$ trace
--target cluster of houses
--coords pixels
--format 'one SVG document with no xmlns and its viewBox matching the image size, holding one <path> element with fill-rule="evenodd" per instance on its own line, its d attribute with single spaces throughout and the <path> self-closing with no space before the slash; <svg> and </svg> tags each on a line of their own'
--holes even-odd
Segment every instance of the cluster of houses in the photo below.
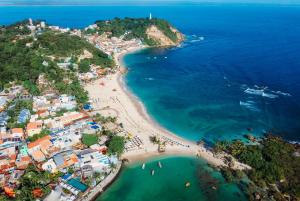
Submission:
<svg viewBox="0 0 300 201">
<path fill-rule="evenodd" d="M 25 127 L 7 128 L 7 122 L 9 117 L 5 108 L 9 108 L 7 105 L 22 96 L 15 91 L 22 92 L 22 87 L 14 87 L 5 92 L 1 92 L 0 95 L 6 94 L 0 98 L 2 110 L 0 113 L 0 188 L 16 189 L 18 186 L 18 180 L 24 173 L 29 164 L 35 164 L 39 169 L 55 173 L 59 172 L 66 173 L 71 169 L 76 171 L 76 178 L 86 178 L 92 176 L 95 172 L 102 173 L 109 173 L 111 170 L 111 165 L 118 162 L 116 157 L 106 155 L 107 149 L 104 142 L 100 142 L 93 145 L 88 148 L 82 144 L 82 134 L 95 134 L 103 128 L 91 119 L 87 111 L 77 111 L 77 105 L 74 97 L 65 94 L 56 96 L 51 95 L 47 96 L 35 96 L 31 97 L 32 105 L 32 111 L 23 108 L 18 116 L 18 123 L 24 123 Z M 74 188 L 75 194 L 72 194 L 72 198 L 76 198 L 77 194 L 80 189 L 76 190 L 77 186 L 69 187 L 73 184 L 68 184 L 69 188 Z"/>
<path fill-rule="evenodd" d="M 75 97 L 66 94 L 58 95 L 57 91 L 53 90 L 50 83 L 47 79 L 44 74 L 41 74 L 37 81 L 38 88 L 42 91 L 42 96 L 32 96 L 21 86 L 14 83 L 0 92 L 0 188 L 12 192 L 18 188 L 20 178 L 24 174 L 26 169 L 30 164 L 34 164 L 38 169 L 55 173 L 65 173 L 58 186 L 63 189 L 65 188 L 71 192 L 70 198 L 64 194 L 64 200 L 75 200 L 79 192 L 83 192 L 89 188 L 82 183 L 80 178 L 85 178 L 92 177 L 96 173 L 108 174 L 111 170 L 111 166 L 119 162 L 116 156 L 107 156 L 107 148 L 105 144 L 108 139 L 103 138 L 97 143 L 88 147 L 82 143 L 82 136 L 97 133 L 102 129 L 101 125 L 94 123 L 87 110 L 83 110 L 79 111 Z M 135 40 L 126 41 L 121 38 L 94 35 L 92 36 L 86 36 L 88 41 L 94 44 L 100 49 L 110 55 L 114 53 L 125 51 L 129 48 L 141 45 L 141 41 Z M 45 22 L 33 23 L 30 18 L 27 26 L 31 31 L 31 35 L 35 36 L 47 29 L 64 33 L 68 32 L 72 35 L 82 36 L 81 31 L 76 29 L 72 30 L 53 26 L 46 26 Z M 110 73 L 111 69 L 91 64 L 89 73 L 76 73 L 79 80 L 83 82 L 89 81 L 103 75 Z M 17 115 L 15 127 L 8 126 L 11 119 L 9 111 L 14 108 L 15 102 L 24 100 L 32 102 L 32 109 L 25 108 L 21 108 Z M 71 57 L 64 57 L 57 64 L 60 68 L 67 70 L 71 67 L 78 68 L 78 64 L 72 62 Z M 82 55 L 79 56 L 78 60 L 88 59 L 94 56 L 85 49 Z M 44 61 L 41 65 L 48 66 L 48 62 Z M 25 45 L 31 46 L 32 42 Z M 94 24 L 91 28 L 96 28 Z M 70 170 L 75 173 L 70 174 Z M 84 107 L 90 110 L 90 107 Z"/>
<path fill-rule="evenodd" d="M 124 37 L 130 33 L 126 33 L 122 36 L 118 38 L 116 37 L 109 37 L 110 33 L 103 33 L 102 35 L 94 34 L 85 35 L 86 40 L 93 44 L 99 49 L 106 53 L 107 54 L 112 56 L 117 53 L 124 53 L 128 51 L 133 48 L 142 47 L 142 43 L 141 40 L 135 39 L 128 40 L 124 40 Z"/>
</svg>

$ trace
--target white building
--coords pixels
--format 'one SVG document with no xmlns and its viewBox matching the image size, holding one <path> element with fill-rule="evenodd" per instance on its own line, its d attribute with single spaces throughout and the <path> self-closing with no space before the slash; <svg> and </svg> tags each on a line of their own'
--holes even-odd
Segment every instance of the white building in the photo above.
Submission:
<svg viewBox="0 0 300 201">
<path fill-rule="evenodd" d="M 80 161 L 80 167 L 82 168 L 85 166 L 91 166 L 95 172 L 104 172 L 108 170 L 110 164 L 110 160 L 108 156 L 104 155 L 101 153 L 95 150 L 90 149 L 86 149 L 78 153 L 78 157 Z"/>
<path fill-rule="evenodd" d="M 57 167 L 53 159 L 48 160 L 47 162 L 43 163 L 42 168 L 43 170 L 48 171 L 52 173 L 55 173 L 57 171 Z"/>
</svg>

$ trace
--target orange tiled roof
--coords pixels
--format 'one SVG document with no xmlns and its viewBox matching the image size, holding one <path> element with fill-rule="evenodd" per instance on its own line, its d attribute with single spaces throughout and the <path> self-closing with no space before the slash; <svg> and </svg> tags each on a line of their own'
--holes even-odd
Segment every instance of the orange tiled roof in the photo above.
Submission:
<svg viewBox="0 0 300 201">
<path fill-rule="evenodd" d="M 13 161 L 15 161 L 17 156 L 16 154 L 12 154 L 8 156 L 10 157 L 9 158 Z"/>
<path fill-rule="evenodd" d="M 22 128 L 14 128 L 11 130 L 13 134 L 16 133 L 22 133 L 23 134 L 24 133 Z"/>
<path fill-rule="evenodd" d="M 40 145 L 40 149 L 44 152 L 48 152 L 48 150 L 52 145 L 51 141 L 49 140 L 45 140 L 41 142 Z"/>
<path fill-rule="evenodd" d="M 45 136 L 35 141 L 28 144 L 28 149 L 30 149 L 38 145 L 39 145 L 45 141 L 48 141 L 52 138 L 48 135 L 46 136 Z"/>
<path fill-rule="evenodd" d="M 37 129 L 41 127 L 42 125 L 42 123 L 40 122 L 30 122 L 29 124 L 28 122 L 26 129 L 27 127 L 27 130 Z"/>
<path fill-rule="evenodd" d="M 34 151 L 32 154 L 32 157 L 36 160 L 40 160 L 46 157 L 45 156 L 40 150 L 36 150 L 38 151 Z"/>
</svg>

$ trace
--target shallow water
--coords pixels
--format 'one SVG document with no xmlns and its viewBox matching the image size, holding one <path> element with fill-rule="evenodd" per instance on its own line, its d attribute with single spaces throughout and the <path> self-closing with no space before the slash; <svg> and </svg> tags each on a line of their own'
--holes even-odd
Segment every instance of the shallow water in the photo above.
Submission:
<svg viewBox="0 0 300 201">
<path fill-rule="evenodd" d="M 220 173 L 207 166 L 205 162 L 195 158 L 177 157 L 170 157 L 172 158 L 159 159 L 155 159 L 147 162 L 144 170 L 141 168 L 142 164 L 138 163 L 125 167 L 121 173 L 120 178 L 115 181 L 102 196 L 97 199 L 97 201 L 106 201 L 110 200 L 117 201 L 151 201 L 155 200 L 164 201 L 190 201 L 221 200 L 232 201 L 241 200 L 246 200 L 244 195 L 235 184 L 230 184 L 226 183 Z M 190 187 L 186 188 L 185 185 L 186 182 L 190 182 Z M 162 168 L 158 168 L 158 161 L 162 163 Z M 151 170 L 155 170 L 155 174 L 151 177 Z M 218 190 L 213 190 L 211 186 L 216 186 Z"/>
<path fill-rule="evenodd" d="M 150 114 L 161 124 L 170 130 L 183 137 L 193 140 L 203 139 L 211 144 L 218 139 L 230 139 L 243 138 L 243 134 L 248 134 L 251 127 L 252 134 L 260 136 L 266 131 L 270 130 L 289 140 L 300 140 L 300 109 L 299 105 L 300 97 L 300 40 L 298 36 L 300 32 L 300 7 L 268 6 L 251 6 L 224 5 L 192 8 L 179 20 L 176 15 L 173 20 L 180 23 L 179 27 L 187 35 L 187 39 L 180 47 L 167 49 L 151 49 L 128 55 L 124 60 L 129 69 L 126 80 L 129 87 L 144 103 Z"/>
<path fill-rule="evenodd" d="M 193 6 L 176 5 L 170 6 L 86 6 L 82 7 L 74 6 L 40 6 L 0 7 L 0 24 L 7 24 L 31 17 L 35 19 L 44 19 L 51 24 L 67 27 L 84 27 L 99 19 L 109 19 L 115 17 L 147 17 L 151 11 L 153 17 L 163 18 L 168 20 L 187 36 L 187 41 L 179 48 L 174 48 L 167 50 L 152 50 L 126 57 L 126 62 L 130 69 L 127 82 L 132 91 L 144 102 L 151 116 L 168 129 L 183 137 L 194 140 L 202 138 L 210 143 L 217 139 L 228 139 L 239 138 L 244 134 L 248 133 L 247 128 L 253 128 L 253 134 L 260 135 L 264 131 L 272 129 L 288 140 L 300 140 L 300 118 L 300 79 L 300 56 L 300 6 L 277 5 L 217 4 L 200 4 Z M 262 95 L 258 95 L 246 93 L 247 88 L 257 90 L 256 85 L 270 88 Z M 288 97 L 285 93 L 292 94 Z"/>
<path fill-rule="evenodd" d="M 130 70 L 126 78 L 127 85 L 144 103 L 151 116 L 163 126 L 183 137 L 194 140 L 202 138 L 209 143 L 213 143 L 217 139 L 226 139 L 241 138 L 243 134 L 248 133 L 247 128 L 253 128 L 253 133 L 260 136 L 262 131 L 270 129 L 280 132 L 283 137 L 290 140 L 300 140 L 299 132 L 300 128 L 300 55 L 300 6 L 270 5 L 212 4 L 201 4 L 197 6 L 87 6 L 83 7 L 69 6 L 0 7 L 0 24 L 7 24 L 28 18 L 47 20 L 48 23 L 67 27 L 82 28 L 99 19 L 110 19 L 114 17 L 147 17 L 151 11 L 153 17 L 165 18 L 187 35 L 187 40 L 180 48 L 162 49 L 154 49 L 127 56 L 125 61 Z M 163 168 L 159 169 L 155 161 L 148 162 L 146 170 L 141 170 L 141 164 L 127 167 L 109 189 L 98 200 L 126 201 L 155 200 L 163 201 L 198 200 L 246 200 L 235 185 L 225 183 L 219 172 L 212 170 L 202 161 L 190 158 L 175 158 L 162 159 Z M 211 190 L 211 184 L 218 182 L 218 191 Z M 256 86 L 269 86 L 263 93 Z M 191 182 L 191 188 L 185 188 L 185 181 Z M 155 176 L 150 176 L 150 169 L 155 169 Z"/>
</svg>

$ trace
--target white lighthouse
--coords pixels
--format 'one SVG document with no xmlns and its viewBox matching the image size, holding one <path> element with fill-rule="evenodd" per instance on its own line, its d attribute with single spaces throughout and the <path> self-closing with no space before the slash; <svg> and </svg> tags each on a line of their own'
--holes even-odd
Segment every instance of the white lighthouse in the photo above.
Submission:
<svg viewBox="0 0 300 201">
<path fill-rule="evenodd" d="M 152 18 L 152 14 L 150 12 L 149 19 L 150 21 Z"/>
</svg>

